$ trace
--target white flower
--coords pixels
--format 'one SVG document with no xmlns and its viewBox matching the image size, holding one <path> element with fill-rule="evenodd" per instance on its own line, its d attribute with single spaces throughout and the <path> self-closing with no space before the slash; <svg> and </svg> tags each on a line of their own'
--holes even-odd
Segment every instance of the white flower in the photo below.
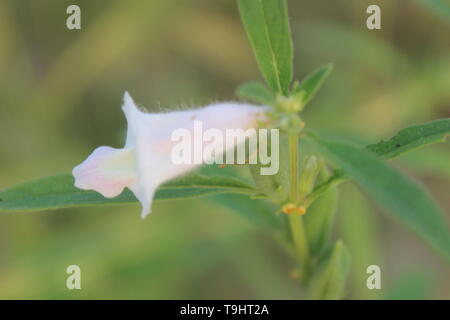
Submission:
<svg viewBox="0 0 450 320">
<path fill-rule="evenodd" d="M 74 168 L 72 173 L 75 178 L 75 187 L 86 190 L 94 190 L 109 198 L 118 196 L 126 186 L 131 190 L 142 205 L 142 218 L 151 212 L 151 204 L 155 191 L 159 185 L 196 167 L 199 164 L 175 164 L 171 158 L 171 151 L 176 142 L 171 140 L 171 135 L 174 130 L 182 128 L 192 131 L 194 120 L 202 121 L 204 129 L 215 128 L 223 132 L 227 129 L 243 129 L 256 128 L 258 120 L 263 119 L 266 107 L 234 103 L 220 103 L 207 106 L 200 109 L 153 114 L 140 111 L 130 96 L 126 91 L 124 98 L 123 108 L 128 124 L 128 128 L 125 146 L 120 149 L 104 146 L 99 147 L 83 162 Z"/>
</svg>

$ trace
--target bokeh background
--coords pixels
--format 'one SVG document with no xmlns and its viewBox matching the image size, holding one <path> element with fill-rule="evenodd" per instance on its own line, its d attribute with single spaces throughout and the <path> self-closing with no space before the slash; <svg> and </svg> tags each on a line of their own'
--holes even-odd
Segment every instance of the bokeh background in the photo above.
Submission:
<svg viewBox="0 0 450 320">
<path fill-rule="evenodd" d="M 234 90 L 242 82 L 261 78 L 240 22 L 235 0 L 64 1 L 0 0 L 0 189 L 31 179 L 69 171 L 99 145 L 121 146 L 126 124 L 120 108 L 123 92 L 128 89 L 137 102 L 151 110 L 166 110 L 183 105 L 202 105 L 214 100 L 235 99 Z M 0 299 L 298 299 L 300 290 L 291 275 L 294 264 L 267 229 L 251 223 L 240 215 L 210 199 L 156 202 L 152 214 L 144 221 L 139 219 L 139 205 L 74 209 L 29 213 L 0 213 Z M 289 5 L 295 48 L 295 77 L 300 78 L 324 63 L 334 62 L 335 70 L 305 114 L 307 126 L 363 143 L 387 138 L 404 126 L 450 115 L 450 11 L 433 0 L 332 0 L 290 0 Z M 353 299 L 450 298 L 450 275 L 448 265 L 411 233 L 389 219 L 354 185 L 347 183 L 341 189 L 341 199 L 336 225 L 336 237 L 344 239 L 354 256 L 347 297 Z M 446 212 L 450 212 L 450 144 L 445 142 L 404 156 L 392 163 L 426 184 Z M 366 7 L 374 2 L 382 7 L 382 30 L 369 31 L 366 27 Z M 372 263 L 382 267 L 382 290 L 369 291 L 366 287 L 366 267 Z M 82 271 L 82 290 L 68 291 L 65 286 L 67 265 L 78 264 Z M 71 4 L 81 5 L 82 30 L 66 29 L 66 7 Z"/>
</svg>

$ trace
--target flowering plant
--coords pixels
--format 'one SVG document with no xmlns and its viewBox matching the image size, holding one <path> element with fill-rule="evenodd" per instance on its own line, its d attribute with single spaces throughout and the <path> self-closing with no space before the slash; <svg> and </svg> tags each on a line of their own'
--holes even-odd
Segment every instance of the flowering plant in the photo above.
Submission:
<svg viewBox="0 0 450 320">
<path fill-rule="evenodd" d="M 229 102 L 211 105 L 198 109 L 160 114 L 149 114 L 140 110 L 129 95 L 125 94 L 123 108 L 128 124 L 126 143 L 122 149 L 100 146 L 83 162 L 74 168 L 73 173 L 48 177 L 17 185 L 0 192 L 0 211 L 45 210 L 78 206 L 123 204 L 141 202 L 143 217 L 150 212 L 152 200 L 169 200 L 221 194 L 242 194 L 254 209 L 250 213 L 251 218 L 262 222 L 280 238 L 297 262 L 300 282 L 305 288 L 305 298 L 340 299 L 345 293 L 345 284 L 350 268 L 350 252 L 341 240 L 333 241 L 331 236 L 338 196 L 337 186 L 346 181 L 352 180 L 371 196 L 390 215 L 414 232 L 446 259 L 450 261 L 450 234 L 447 222 L 439 207 L 420 184 L 385 162 L 402 154 L 427 145 L 443 141 L 450 133 L 450 119 L 441 119 L 403 129 L 391 139 L 360 148 L 351 143 L 327 138 L 306 126 L 301 113 L 309 104 L 332 69 L 329 64 L 318 69 L 301 81 L 293 81 L 293 49 L 285 0 L 239 0 L 239 10 L 259 67 L 266 83 L 252 82 L 242 85 L 237 92 L 240 98 L 252 101 L 257 105 Z M 231 128 L 244 130 L 259 128 L 279 129 L 280 134 L 278 171 L 270 175 L 261 175 L 261 163 L 247 164 L 254 181 L 250 183 L 236 176 L 212 175 L 201 175 L 195 169 L 203 164 L 208 165 L 218 154 L 208 156 L 195 163 L 175 164 L 171 156 L 175 144 L 171 137 L 174 130 L 181 128 L 191 132 L 197 119 L 205 125 L 222 133 Z M 219 155 L 244 143 L 245 139 L 238 140 L 226 147 L 222 147 Z M 264 207 L 274 209 L 269 214 L 260 208 L 262 202 Z"/>
</svg>

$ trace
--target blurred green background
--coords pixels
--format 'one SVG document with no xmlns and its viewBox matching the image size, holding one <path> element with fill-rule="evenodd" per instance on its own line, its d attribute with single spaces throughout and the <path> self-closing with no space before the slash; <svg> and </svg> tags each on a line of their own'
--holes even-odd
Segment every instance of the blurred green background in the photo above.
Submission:
<svg viewBox="0 0 450 320">
<path fill-rule="evenodd" d="M 235 99 L 234 90 L 242 82 L 261 78 L 240 22 L 235 1 L 228 0 L 68 1 L 0 0 L 0 189 L 30 179 L 69 171 L 99 145 L 121 146 L 124 138 L 125 121 L 120 108 L 123 91 L 128 90 L 138 103 L 152 110 L 170 109 L 183 105 L 202 105 L 214 100 Z M 86 208 L 34 213 L 0 213 L 0 299 L 296 299 L 301 292 L 291 275 L 294 264 L 267 230 L 252 223 L 210 199 L 156 202 L 152 214 L 143 222 L 139 217 L 139 206 Z M 366 28 L 366 7 L 375 1 L 357 0 L 290 0 L 289 5 L 295 48 L 295 77 L 300 78 L 324 63 L 333 62 L 335 69 L 318 96 L 305 113 L 307 126 L 363 143 L 387 138 L 404 126 L 450 115 L 450 12 L 422 5 L 427 1 L 399 0 L 376 0 L 382 9 L 382 30 L 371 31 Z M 353 185 L 348 183 L 343 186 L 336 226 L 336 237 L 344 239 L 354 257 L 347 297 L 353 299 L 450 298 L 450 274 L 448 266 L 413 235 L 393 221 L 382 216 L 379 209 Z M 393 163 L 426 184 L 447 213 L 450 209 L 450 143 L 444 143 L 403 156 Z M 66 267 L 72 264 L 80 265 L 82 273 L 82 290 L 66 290 Z M 372 264 L 381 265 L 383 290 L 366 289 L 366 267 Z M 66 29 L 66 7 L 74 3 L 81 6 L 82 30 Z"/>
</svg>

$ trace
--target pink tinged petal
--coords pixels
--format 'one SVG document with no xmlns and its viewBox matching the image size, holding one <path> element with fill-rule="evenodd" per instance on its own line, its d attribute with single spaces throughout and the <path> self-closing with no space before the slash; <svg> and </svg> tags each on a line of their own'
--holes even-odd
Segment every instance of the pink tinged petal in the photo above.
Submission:
<svg viewBox="0 0 450 320">
<path fill-rule="evenodd" d="M 93 190 L 101 193 L 104 197 L 111 198 L 117 196 L 122 192 L 124 188 L 129 186 L 135 183 L 136 177 L 134 154 L 132 149 L 117 149 L 105 146 L 101 146 L 95 150 L 84 162 L 74 168 L 72 173 L 75 178 L 75 187 L 85 190 Z"/>
<path fill-rule="evenodd" d="M 81 164 L 74 169 L 75 186 L 82 189 L 97 191 L 106 197 L 113 197 L 119 195 L 125 187 L 129 188 L 141 203 L 142 207 L 141 215 L 143 219 L 151 210 L 151 205 L 156 189 L 163 183 L 187 172 L 195 168 L 199 164 L 176 164 L 172 161 L 171 154 L 172 149 L 176 142 L 170 140 L 174 130 L 184 128 L 193 133 L 195 119 L 203 122 L 203 130 L 214 128 L 225 134 L 226 129 L 244 129 L 255 128 L 259 120 L 264 120 L 264 114 L 268 107 L 233 103 L 225 103 L 215 104 L 199 109 L 164 113 L 152 114 L 141 112 L 127 92 L 124 94 L 123 109 L 128 125 L 126 144 L 124 149 L 116 149 L 109 147 L 99 147 Z"/>
</svg>

